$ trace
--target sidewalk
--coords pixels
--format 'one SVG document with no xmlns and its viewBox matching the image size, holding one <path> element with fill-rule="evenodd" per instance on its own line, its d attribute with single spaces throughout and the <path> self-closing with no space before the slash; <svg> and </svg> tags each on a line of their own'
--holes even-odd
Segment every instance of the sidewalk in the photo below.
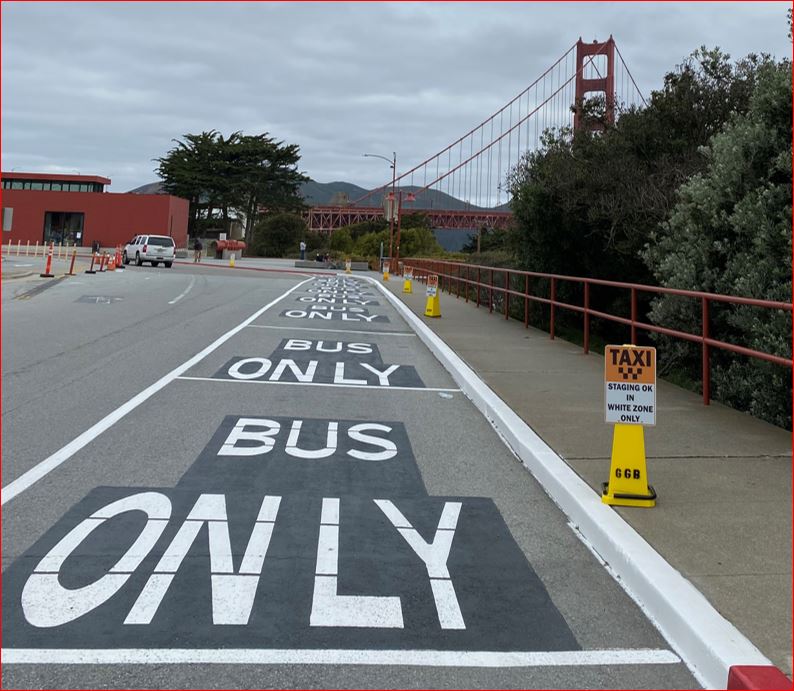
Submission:
<svg viewBox="0 0 794 691">
<path fill-rule="evenodd" d="M 650 509 L 615 507 L 622 517 L 776 665 L 787 675 L 792 675 L 792 482 L 791 433 L 719 404 L 703 405 L 699 395 L 659 380 L 657 394 L 657 426 L 644 431 L 650 481 L 658 493 L 657 507 Z M 603 357 L 595 354 L 584 355 L 581 348 L 519 323 L 442 292 L 440 319 L 422 318 L 462 359 L 598 493 L 609 474 L 612 426 L 604 423 L 603 396 Z M 414 282 L 414 294 L 402 294 L 402 280 L 397 276 L 385 285 L 421 318 L 425 303 L 424 285 Z"/>
</svg>

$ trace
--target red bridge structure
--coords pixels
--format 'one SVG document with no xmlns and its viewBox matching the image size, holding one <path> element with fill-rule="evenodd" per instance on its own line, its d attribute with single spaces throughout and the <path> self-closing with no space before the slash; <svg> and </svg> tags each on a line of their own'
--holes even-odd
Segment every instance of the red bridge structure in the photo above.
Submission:
<svg viewBox="0 0 794 691">
<path fill-rule="evenodd" d="M 402 173 L 397 174 L 396 155 L 389 161 L 392 171 L 391 180 L 342 206 L 314 206 L 303 214 L 311 230 L 326 232 L 364 221 L 386 218 L 390 221 L 390 246 L 396 238 L 396 250 L 399 257 L 400 220 L 403 214 L 425 213 L 432 228 L 471 231 L 507 228 L 511 222 L 509 174 L 532 152 L 541 148 L 545 131 L 572 132 L 574 128 L 601 130 L 615 122 L 622 112 L 645 101 L 612 36 L 605 42 L 584 43 L 581 38 L 527 87 L 489 117 L 441 150 Z M 600 97 L 600 108 L 584 108 L 586 97 Z"/>
<path fill-rule="evenodd" d="M 400 215 L 423 213 L 428 217 L 431 227 L 448 229 L 469 230 L 482 228 L 495 229 L 505 229 L 513 217 L 510 211 L 497 211 L 485 209 L 467 211 L 434 209 L 416 210 L 401 209 Z M 331 232 L 336 229 L 361 222 L 384 219 L 385 213 L 383 207 L 341 207 L 320 206 L 311 208 L 302 214 L 310 229 L 322 232 Z"/>
</svg>

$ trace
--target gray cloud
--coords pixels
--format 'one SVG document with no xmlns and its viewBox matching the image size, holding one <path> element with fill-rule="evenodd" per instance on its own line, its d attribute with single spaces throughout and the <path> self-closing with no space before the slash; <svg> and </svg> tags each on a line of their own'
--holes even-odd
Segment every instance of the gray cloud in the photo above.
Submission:
<svg viewBox="0 0 794 691">
<path fill-rule="evenodd" d="M 303 171 L 321 182 L 343 179 L 365 186 L 380 184 L 390 176 L 385 162 L 361 157 L 362 153 L 398 154 L 398 170 L 404 170 L 446 146 L 518 94 L 581 36 L 587 41 L 613 34 L 643 92 L 658 88 L 665 73 L 701 44 L 719 46 L 737 58 L 750 52 L 791 53 L 786 33 L 785 2 L 699 3 L 92 3 L 3 3 L 2 107 L 4 169 L 93 173 L 113 178 L 112 191 L 123 191 L 156 179 L 152 159 L 167 152 L 174 137 L 203 130 L 270 132 L 274 137 L 301 146 Z"/>
</svg>

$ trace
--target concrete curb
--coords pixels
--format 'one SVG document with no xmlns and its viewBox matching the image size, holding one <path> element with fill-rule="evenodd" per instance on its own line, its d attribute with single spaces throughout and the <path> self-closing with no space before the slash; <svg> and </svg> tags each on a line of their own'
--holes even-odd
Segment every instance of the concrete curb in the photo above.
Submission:
<svg viewBox="0 0 794 691">
<path fill-rule="evenodd" d="M 464 361 L 400 300 L 375 279 L 364 277 L 378 288 L 404 318 L 511 449 L 570 520 L 571 524 L 616 580 L 640 607 L 684 661 L 701 684 L 707 688 L 726 689 L 731 666 L 748 666 L 775 667 L 741 632 L 722 616 L 692 584 L 666 561 L 612 508 L 602 503 L 599 496 L 511 409 L 495 394 Z"/>
</svg>

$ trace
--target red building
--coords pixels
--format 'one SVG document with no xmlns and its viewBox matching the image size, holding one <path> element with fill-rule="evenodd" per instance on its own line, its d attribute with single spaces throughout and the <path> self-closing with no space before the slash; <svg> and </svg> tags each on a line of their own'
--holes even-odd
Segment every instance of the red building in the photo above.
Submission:
<svg viewBox="0 0 794 691">
<path fill-rule="evenodd" d="M 188 200 L 168 195 L 152 194 L 108 193 L 103 190 L 112 180 L 97 176 L 2 172 L 0 176 L 2 180 L 2 242 L 51 242 L 90 247 L 95 239 L 104 247 L 126 243 L 136 235 L 145 233 L 172 236 L 177 247 L 186 247 L 189 206 Z"/>
</svg>

